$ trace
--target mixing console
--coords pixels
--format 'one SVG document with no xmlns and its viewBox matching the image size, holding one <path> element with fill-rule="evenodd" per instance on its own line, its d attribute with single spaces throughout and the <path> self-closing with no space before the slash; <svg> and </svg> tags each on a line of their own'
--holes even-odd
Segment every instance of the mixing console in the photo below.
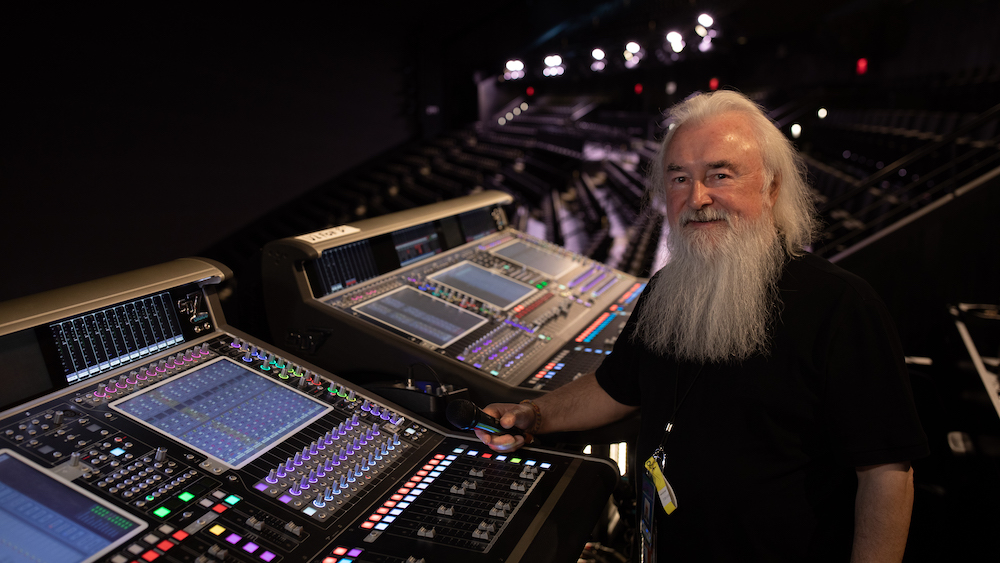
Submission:
<svg viewBox="0 0 1000 563">
<path fill-rule="evenodd" d="M 503 456 L 484 449 L 473 436 L 449 432 L 298 358 L 225 325 L 214 287 L 228 275 L 223 266 L 196 259 L 186 259 L 0 305 L 0 356 L 5 393 L 0 404 L 0 476 L 0 561 L 214 562 L 219 561 L 264 562 L 575 561 L 617 479 L 617 469 L 604 460 L 533 449 Z"/>
<path fill-rule="evenodd" d="M 499 191 L 483 193 L 271 243 L 264 250 L 263 276 L 268 315 L 273 338 L 320 365 L 334 366 L 348 378 L 374 373 L 404 374 L 413 363 L 429 364 L 449 382 L 470 388 L 476 401 L 514 400 L 541 391 L 554 389 L 596 368 L 610 351 L 647 282 L 508 227 L 501 205 L 511 200 Z"/>
</svg>

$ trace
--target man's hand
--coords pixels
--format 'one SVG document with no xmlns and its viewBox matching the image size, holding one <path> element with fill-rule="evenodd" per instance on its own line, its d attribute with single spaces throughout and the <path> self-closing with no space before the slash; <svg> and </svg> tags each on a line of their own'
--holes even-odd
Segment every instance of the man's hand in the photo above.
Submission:
<svg viewBox="0 0 1000 563">
<path fill-rule="evenodd" d="M 482 409 L 485 413 L 498 419 L 502 427 L 506 429 L 516 427 L 526 430 L 532 428 L 535 422 L 535 412 L 531 406 L 522 404 L 500 403 L 493 403 Z M 499 452 L 509 452 L 514 451 L 525 445 L 525 437 L 507 434 L 493 435 L 476 428 L 475 433 L 479 439 L 493 450 Z"/>
</svg>

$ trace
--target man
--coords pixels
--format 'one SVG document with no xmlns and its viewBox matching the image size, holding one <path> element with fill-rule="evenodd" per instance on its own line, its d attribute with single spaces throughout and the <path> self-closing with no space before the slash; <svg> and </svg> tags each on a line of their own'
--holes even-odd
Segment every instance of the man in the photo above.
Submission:
<svg viewBox="0 0 1000 563">
<path fill-rule="evenodd" d="M 613 350 L 598 370 L 531 403 L 489 405 L 485 410 L 506 428 L 517 427 L 539 433 L 595 428 L 622 418 L 640 408 L 642 421 L 636 456 L 638 479 L 649 484 L 637 510 L 653 516 L 646 537 L 660 560 L 900 561 L 905 546 L 913 498 L 911 460 L 928 454 L 927 442 L 915 413 L 900 346 L 883 305 L 864 281 L 803 250 L 816 229 L 802 162 L 791 145 L 754 103 L 736 92 L 722 91 L 690 98 L 669 111 L 672 122 L 651 175 L 652 196 L 665 198 L 671 260 L 651 281 Z M 508 452 L 523 446 L 524 437 L 476 433 L 495 451 Z M 658 469 L 664 482 L 653 479 Z"/>
</svg>

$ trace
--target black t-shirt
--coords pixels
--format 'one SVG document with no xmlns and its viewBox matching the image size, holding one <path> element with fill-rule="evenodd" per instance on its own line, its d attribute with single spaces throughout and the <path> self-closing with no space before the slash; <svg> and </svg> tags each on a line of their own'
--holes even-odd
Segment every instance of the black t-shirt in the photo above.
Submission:
<svg viewBox="0 0 1000 563">
<path fill-rule="evenodd" d="M 820 258 L 807 254 L 786 264 L 779 283 L 781 305 L 769 355 L 758 355 L 738 365 L 710 364 L 699 366 L 656 355 L 630 336 L 644 307 L 643 297 L 607 359 L 597 370 L 598 382 L 611 397 L 624 404 L 641 406 L 642 421 L 636 461 L 639 469 L 663 438 L 663 428 L 688 390 L 665 448 L 668 458 L 665 475 L 677 496 L 677 510 L 668 516 L 657 505 L 659 557 L 676 556 L 678 560 L 848 560 L 851 551 L 856 483 L 855 467 L 911 460 L 928 455 L 929 450 L 914 407 L 901 347 L 886 309 L 866 282 Z"/>
</svg>

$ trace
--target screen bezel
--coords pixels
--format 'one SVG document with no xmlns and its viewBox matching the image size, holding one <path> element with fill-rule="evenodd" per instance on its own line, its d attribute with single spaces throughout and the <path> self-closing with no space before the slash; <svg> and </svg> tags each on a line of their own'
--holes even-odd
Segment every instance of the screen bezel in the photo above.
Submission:
<svg viewBox="0 0 1000 563">
<path fill-rule="evenodd" d="M 283 384 L 267 375 L 256 371 L 225 356 L 221 356 L 198 366 L 117 400 L 108 405 L 111 409 L 145 427 L 205 456 L 217 464 L 232 469 L 241 469 L 282 443 L 290 437 L 306 428 L 331 412 L 333 407 L 293 387 Z M 181 378 L 189 376 L 222 361 L 228 362 L 256 376 L 261 377 L 274 384 L 308 399 L 323 408 L 320 412 L 299 425 L 272 439 L 269 444 L 261 448 L 238 464 L 234 465 L 146 421 L 139 418 L 123 409 L 119 405 L 160 387 L 177 381 Z"/>
<path fill-rule="evenodd" d="M 0 455 L 7 454 L 43 476 L 52 479 L 55 485 L 62 486 L 77 494 L 90 500 L 137 525 L 135 529 L 109 544 L 99 551 L 82 560 L 81 563 L 90 563 L 99 560 L 111 552 L 116 550 L 125 543 L 130 541 L 147 529 L 149 525 L 146 521 L 123 510 L 76 484 L 58 475 L 52 473 L 36 463 L 7 448 L 0 448 Z"/>
</svg>

